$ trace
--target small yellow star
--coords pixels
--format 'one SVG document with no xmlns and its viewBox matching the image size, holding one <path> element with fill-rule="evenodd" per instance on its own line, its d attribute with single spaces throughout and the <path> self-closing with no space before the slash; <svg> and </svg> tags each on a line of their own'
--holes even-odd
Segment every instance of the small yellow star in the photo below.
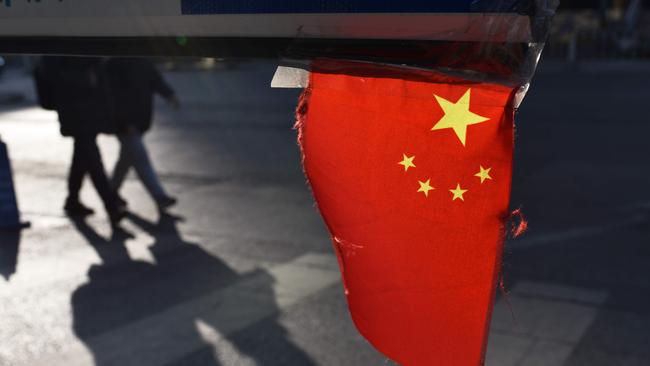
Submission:
<svg viewBox="0 0 650 366">
<path fill-rule="evenodd" d="M 457 185 L 456 189 L 453 189 L 449 191 L 453 194 L 453 201 L 459 199 L 462 201 L 464 201 L 464 197 L 463 195 L 469 190 L 465 190 L 461 188 L 460 184 L 457 184 Z"/>
<path fill-rule="evenodd" d="M 479 173 L 475 174 L 475 176 L 480 178 L 481 180 L 481 184 L 483 184 L 485 180 L 492 180 L 492 178 L 490 175 L 492 168 L 490 168 L 484 169 L 483 166 L 480 166 L 480 170 Z"/>
<path fill-rule="evenodd" d="M 404 171 L 407 172 L 410 167 L 415 168 L 416 166 L 413 162 L 413 161 L 415 158 L 415 156 L 409 157 L 405 154 L 403 154 L 403 160 L 399 163 L 397 164 L 404 166 Z"/>
<path fill-rule="evenodd" d="M 491 119 L 480 115 L 479 115 L 470 111 L 470 105 L 471 89 L 468 89 L 464 95 L 455 103 L 452 102 L 444 98 L 434 95 L 438 103 L 444 112 L 444 116 L 440 119 L 432 129 L 432 131 L 444 129 L 453 129 L 453 130 L 464 147 L 465 146 L 468 126 L 486 122 Z"/>
<path fill-rule="evenodd" d="M 419 181 L 420 187 L 421 188 L 417 191 L 418 193 L 420 192 L 424 193 L 427 198 L 428 196 L 429 191 L 434 190 L 436 189 L 430 185 L 430 179 L 425 182 Z"/>
</svg>

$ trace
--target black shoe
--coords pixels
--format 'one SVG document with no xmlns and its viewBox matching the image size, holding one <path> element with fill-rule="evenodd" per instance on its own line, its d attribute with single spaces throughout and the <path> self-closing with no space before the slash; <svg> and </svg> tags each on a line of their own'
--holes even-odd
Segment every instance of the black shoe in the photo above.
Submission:
<svg viewBox="0 0 650 366">
<path fill-rule="evenodd" d="M 160 198 L 156 200 L 158 207 L 160 211 L 164 211 L 169 208 L 177 204 L 177 199 L 172 197 L 166 196 Z"/>
<path fill-rule="evenodd" d="M 64 208 L 65 213 L 69 216 L 74 217 L 83 217 L 88 216 L 94 214 L 94 210 L 91 209 L 85 206 L 78 200 L 67 199 Z"/>
</svg>

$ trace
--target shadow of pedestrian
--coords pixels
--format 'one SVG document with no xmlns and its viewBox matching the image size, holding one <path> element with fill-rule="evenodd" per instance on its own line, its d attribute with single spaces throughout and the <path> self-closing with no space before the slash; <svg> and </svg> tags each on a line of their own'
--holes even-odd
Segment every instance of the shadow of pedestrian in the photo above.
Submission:
<svg viewBox="0 0 650 366">
<path fill-rule="evenodd" d="M 225 341 L 229 335 L 252 323 L 263 320 L 270 321 L 272 326 L 264 328 L 270 343 L 254 344 L 229 340 L 242 355 L 254 359 L 259 365 L 314 365 L 310 358 L 288 340 L 286 330 L 274 320 L 278 310 L 273 291 L 273 279 L 267 272 L 260 270 L 242 276 L 197 244 L 183 240 L 175 225 L 179 218 L 164 214 L 158 223 L 152 223 L 136 215 L 130 215 L 131 221 L 154 237 L 154 242 L 149 248 L 153 258 L 152 263 L 130 259 L 123 240 L 105 240 L 84 223 L 76 226 L 102 258 L 102 264 L 93 266 L 88 273 L 89 281 L 74 292 L 72 299 L 75 333 L 92 352 L 96 365 L 221 365 L 215 345 Z M 256 285 L 254 296 L 239 296 L 231 287 L 242 282 Z"/>
<path fill-rule="evenodd" d="M 16 272 L 18 258 L 18 254 L 21 237 L 21 230 L 0 230 L 0 275 L 4 277 L 8 281 L 12 275 Z"/>
</svg>

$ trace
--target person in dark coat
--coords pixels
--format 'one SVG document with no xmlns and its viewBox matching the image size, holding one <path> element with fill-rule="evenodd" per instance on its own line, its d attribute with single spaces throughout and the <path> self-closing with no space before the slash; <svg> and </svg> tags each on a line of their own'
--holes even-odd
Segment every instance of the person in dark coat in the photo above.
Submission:
<svg viewBox="0 0 650 366">
<path fill-rule="evenodd" d="M 110 127 L 110 111 L 105 76 L 101 59 L 86 57 L 44 57 L 42 62 L 52 86 L 55 105 L 59 118 L 62 136 L 74 138 L 73 156 L 68 178 L 68 195 L 64 208 L 69 216 L 84 216 L 92 214 L 93 210 L 82 204 L 79 197 L 84 178 L 88 173 L 97 192 L 101 198 L 112 223 L 117 224 L 126 214 L 124 208 L 120 206 L 115 193 L 111 189 L 96 140 L 98 133 L 107 131 Z"/>
<path fill-rule="evenodd" d="M 121 151 L 112 176 L 111 188 L 118 193 L 131 167 L 133 167 L 147 190 L 162 211 L 176 203 L 176 199 L 168 195 L 162 186 L 153 167 L 142 136 L 151 128 L 152 122 L 154 94 L 158 94 L 165 98 L 171 105 L 177 108 L 179 103 L 172 88 L 168 85 L 161 74 L 150 60 L 145 58 L 114 58 L 109 60 L 107 68 L 109 77 L 112 105 L 114 111 L 115 127 L 121 146 Z"/>
</svg>

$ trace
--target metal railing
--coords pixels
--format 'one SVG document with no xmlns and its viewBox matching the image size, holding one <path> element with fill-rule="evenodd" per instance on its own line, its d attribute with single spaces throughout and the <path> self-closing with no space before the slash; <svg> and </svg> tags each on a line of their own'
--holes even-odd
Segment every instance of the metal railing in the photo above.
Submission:
<svg viewBox="0 0 650 366">
<path fill-rule="evenodd" d="M 582 60 L 623 59 L 634 59 L 645 60 L 650 59 L 650 35 L 644 35 L 637 33 L 629 33 L 622 30 L 611 29 L 599 30 L 582 30 L 573 32 L 569 34 L 555 36 L 550 38 L 545 49 L 545 58 L 561 59 L 571 62 Z"/>
</svg>

